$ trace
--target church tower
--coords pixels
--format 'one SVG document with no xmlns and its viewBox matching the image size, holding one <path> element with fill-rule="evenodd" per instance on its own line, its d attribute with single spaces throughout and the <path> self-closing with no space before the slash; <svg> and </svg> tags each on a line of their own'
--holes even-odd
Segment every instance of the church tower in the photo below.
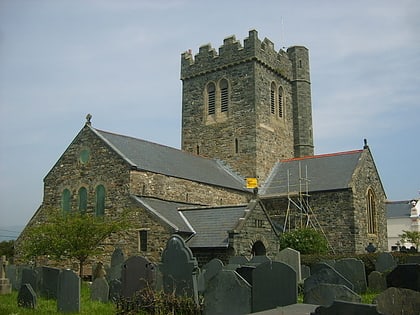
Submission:
<svg viewBox="0 0 420 315">
<path fill-rule="evenodd" d="M 222 160 L 243 177 L 256 177 L 263 182 L 276 161 L 289 158 L 313 155 L 312 117 L 308 51 L 305 47 L 297 46 L 276 52 L 273 43 L 266 38 L 262 41 L 258 39 L 257 31 L 251 30 L 243 45 L 232 36 L 225 39 L 218 52 L 209 44 L 200 47 L 198 54 L 194 56 L 189 52 L 182 53 L 181 64 L 181 79 L 183 83 L 182 106 L 182 149 L 196 154 Z"/>
</svg>

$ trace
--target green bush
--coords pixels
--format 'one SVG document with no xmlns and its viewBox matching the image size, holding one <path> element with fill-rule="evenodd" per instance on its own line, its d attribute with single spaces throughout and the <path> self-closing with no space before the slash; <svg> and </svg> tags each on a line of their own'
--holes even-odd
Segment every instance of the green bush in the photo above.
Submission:
<svg viewBox="0 0 420 315">
<path fill-rule="evenodd" d="M 288 247 L 294 249 L 298 251 L 302 254 L 322 254 L 328 252 L 328 244 L 326 239 L 321 232 L 311 228 L 303 228 L 288 232 L 285 232 L 280 235 L 280 250 Z"/>
</svg>

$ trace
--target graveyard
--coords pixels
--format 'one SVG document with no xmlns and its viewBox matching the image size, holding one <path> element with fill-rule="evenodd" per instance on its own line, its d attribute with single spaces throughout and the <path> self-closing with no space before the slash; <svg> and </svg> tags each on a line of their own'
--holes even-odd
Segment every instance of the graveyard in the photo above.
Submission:
<svg viewBox="0 0 420 315">
<path fill-rule="evenodd" d="M 6 257 L 2 256 L 0 287 L 0 314 L 40 314 L 63 313 L 98 314 L 203 314 L 207 315 L 226 314 L 363 314 L 420 314 L 420 255 L 416 253 L 403 253 L 397 256 L 387 252 L 367 254 L 369 260 L 350 257 L 317 260 L 312 258 L 312 262 L 294 249 L 288 248 L 281 250 L 275 257 L 255 256 L 250 259 L 243 256 L 233 256 L 226 265 L 216 258 L 199 268 L 196 258 L 180 236 L 174 234 L 168 240 L 159 263 L 150 262 L 147 258 L 139 256 L 126 257 L 120 248 L 115 249 L 109 262 L 98 262 L 94 267 L 91 281 L 82 281 L 75 271 L 47 266 L 27 266 L 8 264 Z M 371 261 L 369 267 L 365 262 Z"/>
</svg>

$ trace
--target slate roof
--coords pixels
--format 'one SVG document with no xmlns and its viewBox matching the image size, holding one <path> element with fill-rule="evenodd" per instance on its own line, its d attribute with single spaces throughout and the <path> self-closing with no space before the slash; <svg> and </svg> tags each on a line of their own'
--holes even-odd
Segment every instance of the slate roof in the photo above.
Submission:
<svg viewBox="0 0 420 315">
<path fill-rule="evenodd" d="M 239 190 L 246 190 L 244 179 L 232 171 L 220 161 L 199 156 L 170 147 L 139 139 L 95 129 L 91 127 L 91 129 L 132 166 L 139 170 L 149 171 L 175 177 L 199 182 Z"/>
<path fill-rule="evenodd" d="M 225 206 L 219 207 L 211 207 L 163 200 L 155 198 L 149 197 L 131 196 L 136 202 L 160 220 L 174 229 L 174 232 L 182 232 L 194 235 L 187 241 L 187 245 L 192 248 L 228 247 L 228 231 L 232 230 L 237 226 L 241 219 L 246 217 L 248 205 Z"/>
<path fill-rule="evenodd" d="M 402 218 L 407 217 L 405 218 L 410 218 L 412 205 L 411 204 L 410 200 L 407 200 L 403 201 L 390 201 L 386 202 L 386 206 L 387 218 Z"/>
<path fill-rule="evenodd" d="M 240 219 L 245 217 L 246 213 L 247 205 L 237 205 L 239 206 L 216 207 L 208 208 L 186 209 L 180 211 L 192 227 L 196 233 L 186 244 L 191 248 L 228 247 L 228 232 L 234 229 L 237 225 Z"/>
<path fill-rule="evenodd" d="M 349 188 L 353 173 L 361 157 L 363 150 L 356 150 L 352 151 L 342 152 L 337 153 L 311 156 L 284 160 L 276 163 L 266 182 L 260 190 L 260 195 L 282 195 L 291 192 L 306 192 L 323 191 L 343 189 Z"/>
</svg>

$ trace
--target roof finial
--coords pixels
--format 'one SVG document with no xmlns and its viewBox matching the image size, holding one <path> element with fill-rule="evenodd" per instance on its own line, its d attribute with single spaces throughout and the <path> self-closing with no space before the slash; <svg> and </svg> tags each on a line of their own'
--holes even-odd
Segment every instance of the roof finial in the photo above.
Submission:
<svg viewBox="0 0 420 315">
<path fill-rule="evenodd" d="M 368 145 L 366 137 L 364 140 L 364 147 L 362 148 L 367 149 L 368 147 Z"/>
<path fill-rule="evenodd" d="M 91 125 L 91 120 L 92 116 L 89 112 L 86 116 L 86 123 L 87 125 Z"/>
</svg>

